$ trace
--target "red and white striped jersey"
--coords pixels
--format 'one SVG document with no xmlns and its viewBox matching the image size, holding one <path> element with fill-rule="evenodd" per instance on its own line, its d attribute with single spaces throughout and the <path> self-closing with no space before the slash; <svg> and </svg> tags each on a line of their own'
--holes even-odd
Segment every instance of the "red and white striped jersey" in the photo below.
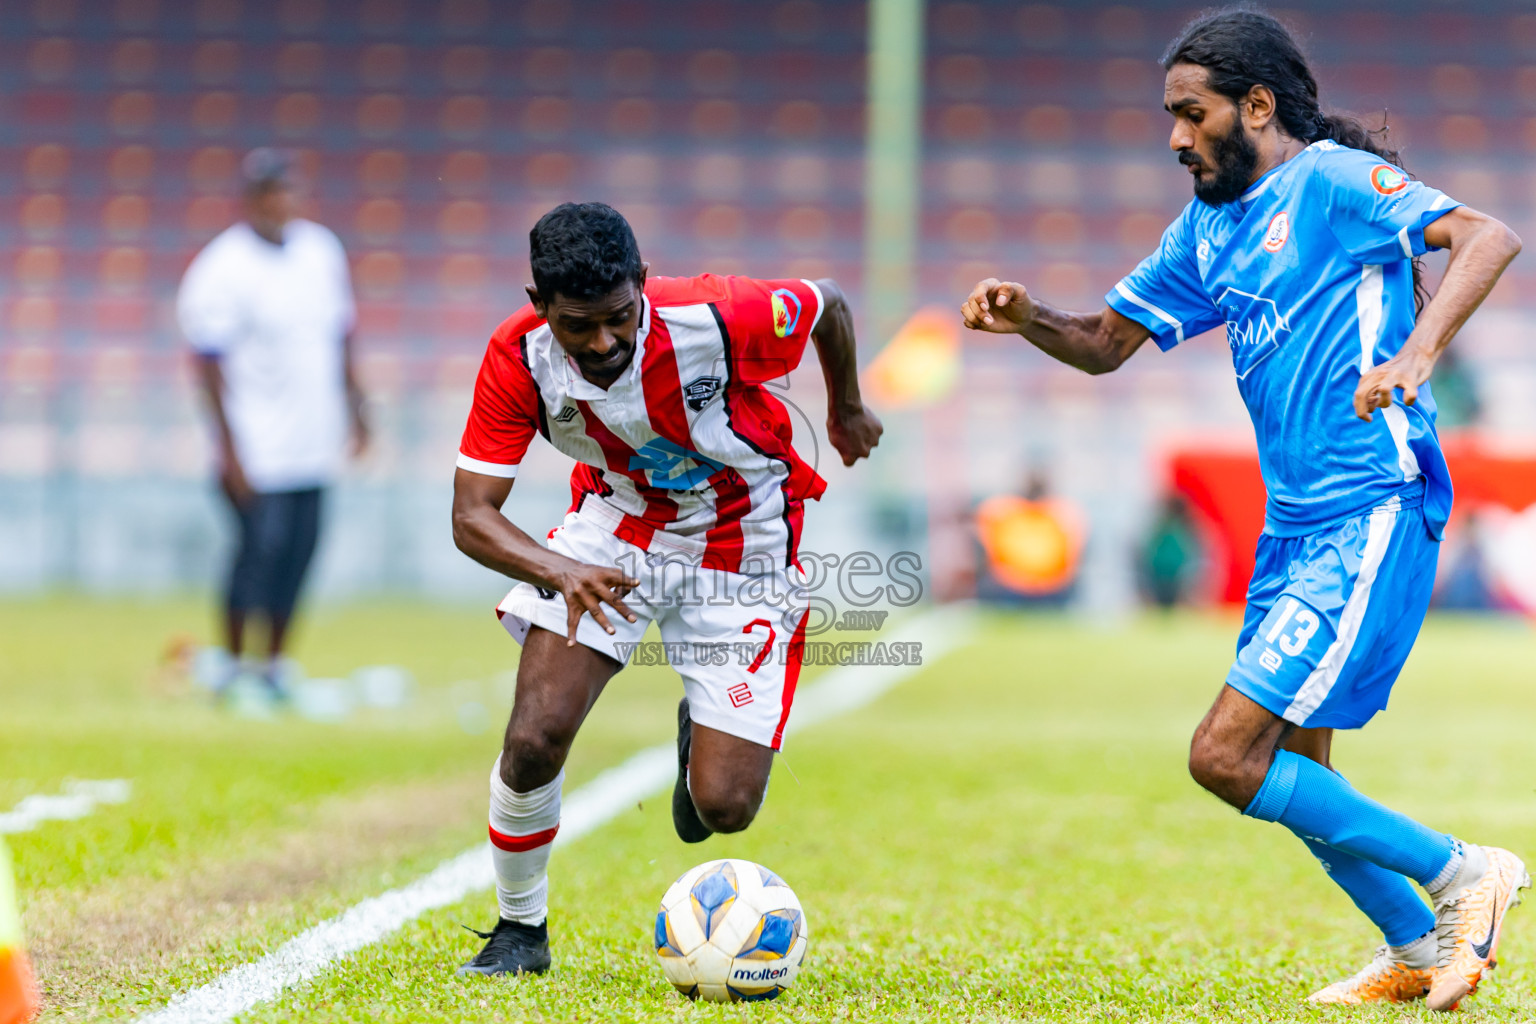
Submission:
<svg viewBox="0 0 1536 1024">
<path fill-rule="evenodd" d="M 705 568 L 754 573 L 794 563 L 803 516 L 803 501 L 821 497 L 826 483 L 792 448 L 792 423 L 783 403 L 764 386 L 797 366 L 822 312 L 822 295 L 812 282 L 705 275 L 693 278 L 648 279 L 633 361 L 607 391 L 587 381 L 530 305 L 500 324 L 484 357 L 457 463 L 462 470 L 513 478 L 536 431 L 578 463 L 571 477 L 572 507 L 641 549 L 689 553 Z"/>
</svg>

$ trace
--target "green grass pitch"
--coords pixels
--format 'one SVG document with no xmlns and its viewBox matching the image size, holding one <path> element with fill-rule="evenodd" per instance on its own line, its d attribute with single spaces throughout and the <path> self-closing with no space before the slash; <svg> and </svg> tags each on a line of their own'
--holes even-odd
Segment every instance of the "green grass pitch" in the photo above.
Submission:
<svg viewBox="0 0 1536 1024">
<path fill-rule="evenodd" d="M 1363 965 L 1379 938 L 1288 832 L 1242 818 L 1199 791 L 1183 770 L 1188 736 L 1218 687 L 1233 646 L 1235 619 L 1186 615 L 1100 630 L 1071 619 L 984 613 L 979 639 L 861 711 L 792 736 L 754 828 L 690 849 L 673 837 L 665 796 L 648 800 L 553 857 L 553 974 L 534 980 L 457 979 L 451 970 L 479 947 L 460 923 L 487 928 L 495 914 L 488 892 L 431 914 L 243 1019 L 269 1021 L 1179 1021 L 1400 1020 L 1431 1016 L 1412 1006 L 1316 1011 L 1300 1002 L 1313 989 Z M 422 683 L 409 711 L 363 713 L 340 725 L 232 719 L 156 679 L 155 662 L 168 637 L 208 621 L 199 603 L 62 599 L 1 605 L 0 809 L 73 778 L 132 778 L 130 802 L 10 837 L 26 921 L 53 1020 L 124 1019 L 259 955 L 357 900 L 411 880 L 484 836 L 484 783 L 496 746 L 517 650 L 485 612 L 391 604 L 316 611 L 304 628 L 298 653 L 313 676 L 378 662 L 407 665 Z M 1536 636 L 1521 622 L 1432 618 L 1387 710 L 1365 731 L 1336 741 L 1337 764 L 1364 790 L 1446 831 L 1536 856 L 1536 695 L 1530 684 Z M 656 902 L 671 880 L 698 860 L 730 855 L 764 861 L 797 888 L 813 933 L 798 985 L 774 1005 L 691 1006 L 665 984 L 647 943 Z M 573 788 L 633 750 L 666 741 L 678 684 L 666 669 L 633 669 L 615 679 L 582 736 L 567 776 Z M 1469 1021 L 1536 1018 L 1536 908 L 1520 909 L 1509 923 L 1500 964 L 1461 1016 Z"/>
</svg>

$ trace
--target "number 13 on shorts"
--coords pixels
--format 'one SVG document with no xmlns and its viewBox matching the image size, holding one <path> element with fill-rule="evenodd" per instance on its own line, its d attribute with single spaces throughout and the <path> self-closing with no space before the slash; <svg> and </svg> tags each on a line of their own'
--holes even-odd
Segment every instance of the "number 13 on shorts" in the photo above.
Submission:
<svg viewBox="0 0 1536 1024">
<path fill-rule="evenodd" d="M 1298 672 L 1304 677 L 1314 669 L 1334 640 L 1334 630 L 1327 618 L 1294 596 L 1286 594 L 1279 599 L 1262 622 L 1251 640 L 1239 654 L 1238 662 L 1251 673 L 1287 677 Z"/>
</svg>

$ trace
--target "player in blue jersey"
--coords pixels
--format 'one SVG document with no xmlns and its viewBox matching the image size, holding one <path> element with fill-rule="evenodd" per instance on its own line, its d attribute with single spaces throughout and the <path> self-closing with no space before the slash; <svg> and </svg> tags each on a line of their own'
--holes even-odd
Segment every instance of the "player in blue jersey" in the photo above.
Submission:
<svg viewBox="0 0 1536 1024">
<path fill-rule="evenodd" d="M 1322 112 L 1307 60 L 1284 26 L 1246 5 L 1208 13 L 1187 26 L 1165 54 L 1165 107 L 1175 119 L 1170 144 L 1193 178 L 1195 198 L 1165 233 L 1159 247 L 1106 296 L 1107 307 L 1095 313 L 1066 313 L 1034 298 L 1019 284 L 989 279 L 978 284 L 961 310 L 970 329 L 1021 334 L 1041 351 L 1093 374 L 1115 370 L 1150 338 L 1163 350 L 1224 323 L 1239 389 L 1254 423 L 1269 498 L 1235 664 L 1191 743 L 1190 772 L 1202 786 L 1251 817 L 1282 824 L 1299 836 L 1334 879 L 1383 932 L 1386 943 L 1366 969 L 1313 995 L 1320 1002 L 1426 999 L 1436 1011 L 1454 1008 L 1493 963 L 1505 915 L 1529 881 L 1524 864 L 1508 850 L 1463 843 L 1370 800 L 1330 767 L 1332 730 L 1361 727 L 1383 706 L 1425 616 L 1452 495 L 1428 380 L 1435 360 L 1521 248 L 1508 227 L 1405 175 L 1394 153 L 1352 118 Z M 1416 258 L 1433 249 L 1450 250 L 1443 284 L 1418 311 Z"/>
</svg>

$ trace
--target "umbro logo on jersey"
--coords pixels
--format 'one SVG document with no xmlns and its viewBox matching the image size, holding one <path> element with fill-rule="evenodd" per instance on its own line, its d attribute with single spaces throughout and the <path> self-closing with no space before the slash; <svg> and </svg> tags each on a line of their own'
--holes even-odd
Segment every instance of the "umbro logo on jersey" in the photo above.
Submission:
<svg viewBox="0 0 1536 1024">
<path fill-rule="evenodd" d="M 576 407 L 567 405 L 555 416 L 555 422 L 563 424 L 569 422 L 577 415 L 577 411 Z"/>
<path fill-rule="evenodd" d="M 1288 213 L 1282 210 L 1271 219 L 1262 244 L 1263 249 L 1270 253 L 1278 253 L 1285 245 L 1289 237 L 1290 229 Z"/>
<path fill-rule="evenodd" d="M 720 391 L 722 382 L 719 377 L 706 375 L 696 378 L 683 388 L 687 406 L 694 411 L 701 411 Z"/>
</svg>

